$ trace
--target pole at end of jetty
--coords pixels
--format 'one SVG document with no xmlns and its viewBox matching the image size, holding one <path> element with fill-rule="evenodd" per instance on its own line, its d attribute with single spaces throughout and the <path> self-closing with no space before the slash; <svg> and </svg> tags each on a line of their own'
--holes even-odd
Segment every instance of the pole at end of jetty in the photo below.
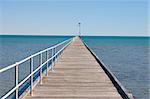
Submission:
<svg viewBox="0 0 150 99">
<path fill-rule="evenodd" d="M 79 36 L 81 36 L 81 23 L 80 22 L 78 23 L 79 27 Z"/>
</svg>

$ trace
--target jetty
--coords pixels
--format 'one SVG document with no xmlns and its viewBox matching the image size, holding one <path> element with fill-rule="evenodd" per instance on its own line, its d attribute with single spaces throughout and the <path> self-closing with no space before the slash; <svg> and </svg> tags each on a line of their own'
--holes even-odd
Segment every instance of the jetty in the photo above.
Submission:
<svg viewBox="0 0 150 99">
<path fill-rule="evenodd" d="M 127 92 L 124 88 L 114 76 L 107 67 L 104 66 L 97 57 L 89 48 L 80 38 L 80 37 L 77 36 L 72 39 L 71 39 L 64 43 L 59 44 L 58 46 L 63 44 L 63 47 L 59 50 L 53 50 L 53 54 L 51 57 L 47 57 L 47 61 L 43 62 L 41 62 L 41 65 L 35 70 L 33 70 L 33 57 L 39 54 L 42 56 L 42 53 L 46 51 L 47 52 L 55 47 L 44 50 L 44 51 L 37 54 L 29 57 L 28 59 L 24 60 L 25 61 L 30 59 L 31 61 L 31 74 L 20 84 L 17 79 L 18 79 L 18 75 L 17 73 L 16 80 L 17 81 L 16 86 L 12 92 L 9 92 L 1 98 L 3 99 L 7 98 L 14 90 L 15 92 L 15 98 L 32 99 L 131 99 L 130 95 Z M 19 95 L 19 88 L 28 78 L 32 79 L 29 81 L 31 82 L 29 87 L 25 90 L 23 94 Z M 37 72 L 37 71 L 41 71 L 39 77 L 35 80 L 34 81 L 33 74 Z M 16 67 L 19 63 L 12 66 L 16 68 L 16 71 L 18 72 Z M 43 66 L 47 66 L 45 70 L 44 71 Z M 0 73 L 6 70 L 8 70 L 6 69 L 4 70 L 0 70 Z M 49 61 L 51 61 L 51 64 L 49 64 Z"/>
</svg>

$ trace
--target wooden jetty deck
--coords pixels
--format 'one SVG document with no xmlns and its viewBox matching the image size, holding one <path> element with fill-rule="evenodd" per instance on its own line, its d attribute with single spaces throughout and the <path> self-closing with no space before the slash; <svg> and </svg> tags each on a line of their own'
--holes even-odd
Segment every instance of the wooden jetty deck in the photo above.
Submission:
<svg viewBox="0 0 150 99">
<path fill-rule="evenodd" d="M 23 98 L 28 99 L 122 99 L 122 98 L 115 87 L 110 79 L 107 75 L 93 56 L 80 39 L 79 37 L 76 37 L 72 42 L 64 51 L 55 64 L 54 69 L 54 71 L 49 71 L 49 76 L 43 78 L 43 84 L 37 84 L 37 85 L 33 90 L 33 94 L 32 96 L 28 94 Z"/>
</svg>

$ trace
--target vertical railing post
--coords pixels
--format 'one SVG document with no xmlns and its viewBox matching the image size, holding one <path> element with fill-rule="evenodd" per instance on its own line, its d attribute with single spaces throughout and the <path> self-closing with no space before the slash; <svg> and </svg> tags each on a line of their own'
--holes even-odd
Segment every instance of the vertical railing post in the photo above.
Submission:
<svg viewBox="0 0 150 99">
<path fill-rule="evenodd" d="M 52 57 L 51 69 L 53 72 L 53 66 L 54 56 L 53 58 L 54 54 L 54 48 L 52 48 L 52 55 L 53 59 Z"/>
<path fill-rule="evenodd" d="M 56 56 L 54 58 L 54 65 L 55 67 Z M 54 56 L 56 53 L 56 49 L 55 51 L 56 47 L 55 46 L 54 51 Z"/>
<path fill-rule="evenodd" d="M 40 69 L 40 84 L 42 84 L 42 66 Z M 40 55 L 40 67 L 42 64 L 42 52 Z"/>
<path fill-rule="evenodd" d="M 55 57 L 55 63 L 57 61 L 57 57 L 58 53 Z M 55 55 L 57 52 L 57 46 L 55 49 Z"/>
<path fill-rule="evenodd" d="M 15 85 L 18 86 L 19 73 L 18 68 L 18 63 L 15 67 Z M 16 91 L 15 95 L 16 99 L 18 99 L 18 92 L 19 88 L 17 88 Z"/>
<path fill-rule="evenodd" d="M 60 47 L 59 45 L 58 51 L 60 51 L 62 44 Z M 61 52 L 59 52 L 58 55 L 59 58 Z"/>
<path fill-rule="evenodd" d="M 60 49 L 64 47 L 62 45 Z M 60 53 L 61 56 L 62 52 L 62 50 Z"/>
<path fill-rule="evenodd" d="M 31 97 L 33 95 L 33 91 L 32 93 L 33 87 L 33 75 L 35 74 L 31 75 L 31 79 L 30 77 L 31 81 L 30 92 Z M 30 60 L 30 75 L 33 71 L 33 56 Z"/>
<path fill-rule="evenodd" d="M 48 62 L 49 64 L 48 58 L 49 60 L 49 54 L 47 50 L 46 52 L 46 57 L 47 65 L 46 72 L 46 76 L 48 76 L 48 64 L 49 66 Z"/>
<path fill-rule="evenodd" d="M 59 52 L 59 57 L 61 53 L 62 52 Z M 61 47 L 61 45 L 59 48 L 60 51 Z"/>
</svg>

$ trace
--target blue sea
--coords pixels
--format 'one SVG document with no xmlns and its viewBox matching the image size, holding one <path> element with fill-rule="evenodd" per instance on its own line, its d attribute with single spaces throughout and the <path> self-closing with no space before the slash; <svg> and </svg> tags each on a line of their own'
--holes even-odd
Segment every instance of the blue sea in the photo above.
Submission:
<svg viewBox="0 0 150 99">
<path fill-rule="evenodd" d="M 131 92 L 136 99 L 149 99 L 149 94 L 150 87 L 149 83 L 150 79 L 149 72 L 150 67 L 149 62 L 149 54 L 150 56 L 149 49 L 149 42 L 150 38 L 146 37 L 110 37 L 96 36 L 98 37 L 90 36 L 81 37 L 103 62 L 114 74 L 125 88 L 130 92 Z M 0 38 L 0 68 L 2 68 L 12 64 L 25 58 L 39 51 L 49 47 L 67 39 L 71 38 L 71 36 L 16 36 L 18 35 L 11 36 L 5 35 L 1 35 Z M 0 75 L 0 97 L 13 87 L 15 83 L 14 80 L 14 70 L 10 70 L 11 72 L 7 71 L 7 76 L 4 75 L 6 74 Z M 21 78 L 25 77 L 25 75 L 29 73 L 24 71 L 25 70 L 29 70 L 28 66 L 23 65 L 25 66 L 20 66 L 20 68 L 25 68 L 21 70 L 23 73 L 20 72 L 21 76 Z"/>
<path fill-rule="evenodd" d="M 46 48 L 50 47 L 56 44 L 68 39 L 72 37 L 73 36 L 28 36 L 10 35 L 0 35 L 0 69 L 12 64 L 13 64 L 16 62 L 20 61 L 25 58 L 35 53 L 45 49 Z M 0 75 L 0 97 L 1 97 L 7 92 L 15 86 L 15 68 L 13 68 L 1 74 Z M 28 74 L 29 76 L 30 71 L 30 67 L 29 67 L 30 62 L 28 61 L 19 66 L 19 82 L 21 82 Z M 34 70 L 38 67 L 40 62 L 39 57 L 40 56 L 38 56 L 34 58 Z M 19 89 L 22 91 L 18 92 L 21 94 L 23 89 L 23 87 Z M 14 96 L 14 92 L 13 94 L 9 97 L 13 97 Z M 42 55 L 43 57 L 45 56 L 43 55 Z M 25 86 L 24 88 L 26 88 Z"/>
<path fill-rule="evenodd" d="M 84 36 L 86 37 L 82 37 L 82 38 L 86 43 L 96 54 L 101 60 L 113 73 L 118 79 L 121 83 L 128 91 L 132 93 L 135 98 L 136 99 L 150 99 L 150 91 L 149 93 L 150 87 L 150 78 L 149 74 L 150 66 L 149 62 L 150 50 L 149 48 L 150 44 L 150 38 L 146 37 L 93 37 Z"/>
</svg>

